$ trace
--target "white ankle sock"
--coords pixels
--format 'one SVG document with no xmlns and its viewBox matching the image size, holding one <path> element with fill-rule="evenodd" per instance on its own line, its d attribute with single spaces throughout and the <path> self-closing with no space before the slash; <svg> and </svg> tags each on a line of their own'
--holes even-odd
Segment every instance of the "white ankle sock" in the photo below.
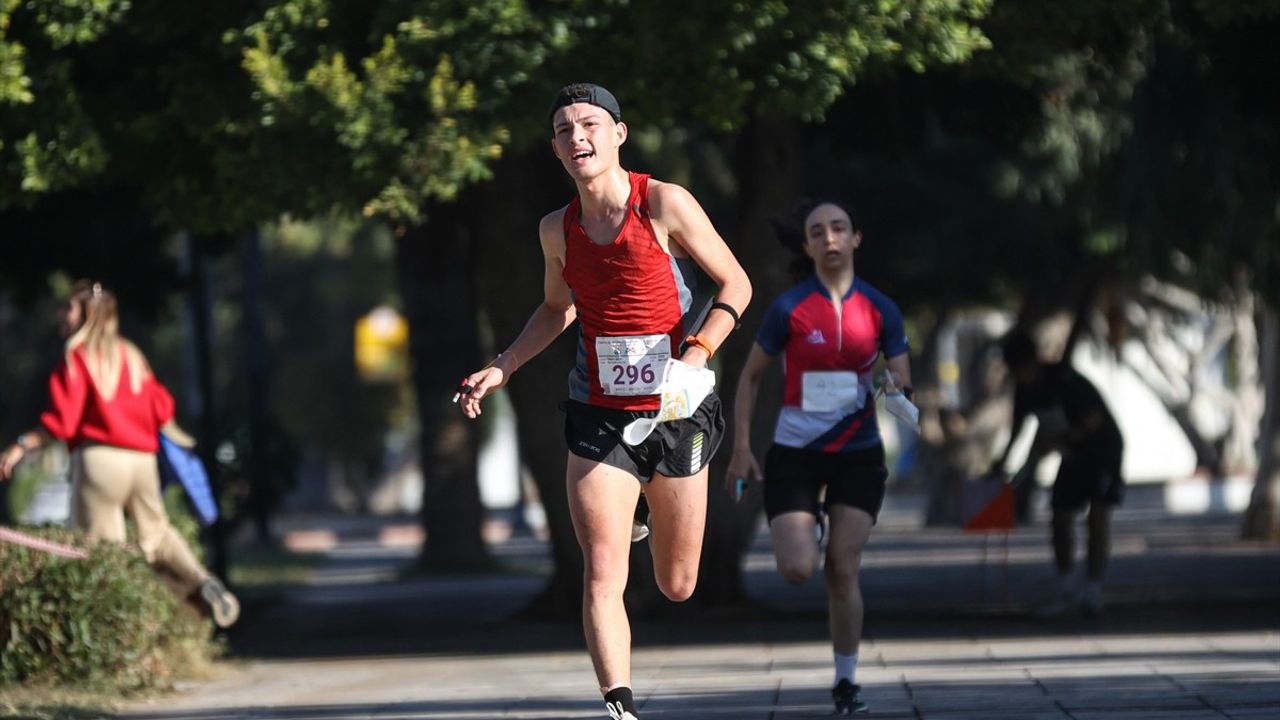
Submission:
<svg viewBox="0 0 1280 720">
<path fill-rule="evenodd" d="M 837 653 L 833 653 L 834 657 L 835 671 L 835 684 L 837 684 L 843 679 L 855 684 L 855 678 L 856 668 L 858 661 L 858 653 L 856 652 L 851 655 L 844 655 Z"/>
</svg>

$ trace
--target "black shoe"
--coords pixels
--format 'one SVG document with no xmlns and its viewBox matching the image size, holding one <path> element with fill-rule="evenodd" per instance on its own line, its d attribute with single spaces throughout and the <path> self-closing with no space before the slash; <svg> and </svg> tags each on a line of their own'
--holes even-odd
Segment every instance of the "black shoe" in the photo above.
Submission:
<svg viewBox="0 0 1280 720">
<path fill-rule="evenodd" d="M 843 679 L 831 690 L 835 706 L 834 714 L 842 716 L 867 713 L 869 709 L 867 704 L 861 699 L 860 686 Z"/>
</svg>

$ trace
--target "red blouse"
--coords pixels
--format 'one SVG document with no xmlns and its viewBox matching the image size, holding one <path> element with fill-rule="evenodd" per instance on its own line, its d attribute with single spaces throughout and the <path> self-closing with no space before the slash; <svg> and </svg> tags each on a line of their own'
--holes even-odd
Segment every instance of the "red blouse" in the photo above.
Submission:
<svg viewBox="0 0 1280 720">
<path fill-rule="evenodd" d="M 122 357 L 120 376 L 115 395 L 109 400 L 104 398 L 95 385 L 81 350 L 75 350 L 70 355 L 71 367 L 65 357 L 49 378 L 50 408 L 40 416 L 42 424 L 51 435 L 65 442 L 72 450 L 85 443 L 98 443 L 121 448 L 155 453 L 158 449 L 158 428 L 173 418 L 175 410 L 174 399 L 168 390 L 148 372 L 137 394 L 133 393 L 129 365 Z"/>
</svg>

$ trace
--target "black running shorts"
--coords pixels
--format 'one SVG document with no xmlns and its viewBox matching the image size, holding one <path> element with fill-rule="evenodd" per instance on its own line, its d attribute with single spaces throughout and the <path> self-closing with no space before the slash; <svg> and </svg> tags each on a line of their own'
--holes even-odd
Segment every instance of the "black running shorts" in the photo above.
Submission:
<svg viewBox="0 0 1280 720">
<path fill-rule="evenodd" d="M 1089 503 L 1095 502 L 1118 506 L 1123 499 L 1125 487 L 1121 473 L 1123 446 L 1112 444 L 1108 446 L 1078 448 L 1065 452 L 1052 489 L 1051 508 L 1059 510 L 1077 510 Z"/>
<path fill-rule="evenodd" d="M 643 443 L 637 446 L 628 445 L 621 439 L 621 432 L 631 421 L 643 417 L 653 417 L 657 411 L 630 411 L 599 407 L 572 400 L 566 401 L 565 437 L 569 451 L 576 455 L 628 471 L 642 482 L 648 482 L 655 473 L 670 477 L 684 477 L 694 475 L 708 465 L 723 439 L 725 425 L 718 395 L 712 391 L 690 418 L 660 423 Z"/>
<path fill-rule="evenodd" d="M 768 452 L 765 463 L 764 504 L 767 517 L 771 522 L 774 517 L 787 512 L 802 511 L 817 515 L 822 488 L 826 487 L 825 508 L 840 504 L 862 509 L 876 519 L 883 503 L 888 475 L 883 445 L 842 453 L 829 453 L 774 444 Z"/>
</svg>

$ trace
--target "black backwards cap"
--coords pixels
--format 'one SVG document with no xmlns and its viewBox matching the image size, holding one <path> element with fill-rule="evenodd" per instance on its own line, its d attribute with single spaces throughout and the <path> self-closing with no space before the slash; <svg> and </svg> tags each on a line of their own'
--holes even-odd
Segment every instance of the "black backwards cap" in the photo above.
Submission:
<svg viewBox="0 0 1280 720">
<path fill-rule="evenodd" d="M 578 103 L 587 103 L 601 108 L 607 111 L 616 123 L 621 121 L 621 110 L 618 101 L 610 91 L 601 86 L 590 83 L 574 83 L 565 86 L 558 91 L 549 110 L 549 116 L 553 116 L 559 108 Z"/>
</svg>

